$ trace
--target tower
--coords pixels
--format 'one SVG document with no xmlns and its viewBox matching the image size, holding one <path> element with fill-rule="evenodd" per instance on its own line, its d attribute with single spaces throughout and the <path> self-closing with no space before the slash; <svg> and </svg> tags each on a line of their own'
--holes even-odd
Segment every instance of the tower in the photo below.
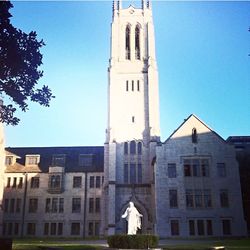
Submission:
<svg viewBox="0 0 250 250">
<path fill-rule="evenodd" d="M 151 163 L 155 154 L 155 146 L 160 137 L 159 120 L 158 73 L 155 52 L 154 30 L 151 3 L 142 1 L 139 9 L 131 5 L 127 8 L 122 8 L 121 0 L 113 1 L 113 17 L 111 27 L 111 50 L 108 71 L 108 123 L 106 134 L 104 168 L 105 175 L 102 223 L 103 221 L 103 234 L 110 234 L 125 232 L 125 222 L 121 220 L 121 215 L 131 199 L 143 215 L 142 232 L 146 233 L 153 230 L 153 194 L 152 190 L 153 180 L 153 174 Z"/>
</svg>

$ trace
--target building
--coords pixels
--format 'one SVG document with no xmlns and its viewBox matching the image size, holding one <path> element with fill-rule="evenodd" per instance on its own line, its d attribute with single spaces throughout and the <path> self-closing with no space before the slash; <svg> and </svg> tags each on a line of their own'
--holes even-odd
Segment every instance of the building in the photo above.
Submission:
<svg viewBox="0 0 250 250">
<path fill-rule="evenodd" d="M 225 236 L 242 236 L 247 234 L 243 215 L 239 174 L 234 148 L 194 115 L 189 116 L 165 142 L 160 141 L 158 74 L 155 52 L 154 29 L 151 4 L 149 0 L 141 2 L 140 9 L 133 6 L 122 8 L 121 0 L 114 0 L 113 5 L 113 16 L 111 29 L 111 51 L 108 72 L 108 121 L 104 147 L 61 147 L 39 148 L 6 148 L 6 167 L 4 175 L 5 182 L 3 207 L 4 211 L 3 234 L 18 236 L 43 236 L 84 237 L 110 235 L 126 232 L 126 221 L 121 217 L 131 200 L 142 215 L 142 227 L 139 233 L 155 233 L 162 237 Z"/>
<path fill-rule="evenodd" d="M 234 147 L 228 143 L 199 119 L 195 115 L 191 115 L 180 126 L 164 143 L 158 145 L 156 150 L 155 173 L 156 221 L 156 230 L 157 234 L 163 237 L 180 236 L 184 237 L 211 236 L 241 236 L 246 234 L 246 230 L 242 206 L 242 200 L 238 164 L 236 160 Z"/>
<path fill-rule="evenodd" d="M 6 148 L 6 155 L 5 186 L 3 200 L 4 219 L 3 226 L 3 235 L 21 236 L 58 237 L 85 237 L 98 236 L 100 227 L 101 217 L 100 209 L 103 178 L 103 162 L 104 156 L 103 147 L 50 147 L 48 148 Z"/>
<path fill-rule="evenodd" d="M 234 145 L 236 152 L 236 158 L 239 164 L 240 177 L 242 194 L 243 204 L 244 216 L 247 224 L 248 234 L 249 236 L 250 234 L 250 136 L 230 136 L 227 140 L 227 142 L 233 145 Z"/>
</svg>

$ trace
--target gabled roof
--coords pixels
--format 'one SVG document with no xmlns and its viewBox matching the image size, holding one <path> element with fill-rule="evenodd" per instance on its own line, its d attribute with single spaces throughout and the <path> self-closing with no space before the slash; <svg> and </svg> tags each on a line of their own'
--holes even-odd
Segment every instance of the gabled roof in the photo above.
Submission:
<svg viewBox="0 0 250 250">
<path fill-rule="evenodd" d="M 30 172 L 48 172 L 49 168 L 52 164 L 53 155 L 65 155 L 65 172 L 103 172 L 104 166 L 104 146 L 96 146 L 92 147 L 25 147 L 21 148 L 19 147 L 15 148 L 9 147 L 5 149 L 9 152 L 20 157 L 17 161 L 18 165 L 8 166 L 6 171 L 10 173 L 11 167 L 15 169 L 14 173 L 15 172 L 22 168 L 21 172 L 25 171 Z M 25 155 L 40 155 L 40 161 L 37 168 L 35 165 L 31 170 L 30 166 L 25 166 Z M 93 159 L 92 166 L 79 166 L 79 155 L 92 155 Z"/>
<path fill-rule="evenodd" d="M 184 120 L 176 130 L 174 130 L 174 132 L 166 139 L 164 143 L 165 143 L 173 137 L 177 132 L 178 131 L 183 127 L 185 123 L 186 123 L 192 118 L 196 119 L 199 122 L 204 126 L 212 133 L 215 135 L 221 140 L 225 143 L 227 142 L 219 135 L 219 134 L 214 131 L 207 125 L 195 115 L 193 114 L 190 115 L 185 119 Z"/>
</svg>

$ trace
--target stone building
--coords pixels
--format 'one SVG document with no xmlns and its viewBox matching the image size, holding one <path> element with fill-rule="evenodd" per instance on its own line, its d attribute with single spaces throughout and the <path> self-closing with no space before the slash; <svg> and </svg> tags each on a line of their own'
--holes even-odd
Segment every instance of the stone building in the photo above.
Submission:
<svg viewBox="0 0 250 250">
<path fill-rule="evenodd" d="M 242 200 L 238 164 L 236 160 L 234 147 L 230 145 L 222 138 L 194 115 L 190 115 L 181 125 L 164 143 L 158 145 L 156 149 L 156 160 L 154 164 L 155 174 L 155 190 L 156 224 L 155 230 L 158 235 L 163 237 L 180 236 L 185 237 L 196 236 L 241 236 L 246 234 L 246 227 L 243 214 L 242 205 Z"/>
<path fill-rule="evenodd" d="M 233 145 L 234 145 L 236 152 L 236 158 L 239 164 L 240 179 L 241 185 L 243 204 L 244 215 L 247 225 L 248 235 L 250 235 L 250 136 L 230 136 L 227 140 L 227 142 Z"/>
<path fill-rule="evenodd" d="M 15 236 L 24 236 L 81 237 L 99 236 L 101 217 L 101 200 L 103 177 L 103 157 L 104 159 L 103 147 L 47 147 L 43 148 L 6 148 L 6 155 L 5 186 L 4 190 L 3 205 L 4 217 L 2 235 Z"/>
<path fill-rule="evenodd" d="M 160 139 L 158 75 L 155 51 L 154 29 L 151 4 L 149 0 L 141 2 L 140 8 L 133 7 L 123 8 L 120 0 L 114 0 L 113 5 L 113 16 L 111 28 L 111 50 L 108 71 L 108 121 L 104 147 L 65 147 L 31 148 L 6 148 L 6 167 L 4 176 L 5 182 L 3 202 L 4 218 L 2 231 L 4 235 L 25 236 L 45 236 L 82 237 L 110 235 L 126 232 L 126 221 L 121 218 L 129 202 L 133 201 L 136 207 L 142 215 L 142 227 L 139 233 L 155 233 L 162 237 L 223 236 L 241 236 L 246 234 L 242 208 L 241 191 L 239 175 L 234 148 L 195 116 L 191 115 L 163 144 Z"/>
</svg>

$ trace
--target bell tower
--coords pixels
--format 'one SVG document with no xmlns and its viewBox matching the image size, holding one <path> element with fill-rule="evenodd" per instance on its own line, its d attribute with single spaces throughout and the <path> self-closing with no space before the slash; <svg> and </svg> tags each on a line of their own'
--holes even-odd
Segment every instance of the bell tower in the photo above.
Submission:
<svg viewBox="0 0 250 250">
<path fill-rule="evenodd" d="M 155 155 L 155 146 L 160 137 L 159 114 L 158 73 L 155 52 L 155 44 L 154 31 L 151 2 L 142 0 L 139 8 L 131 5 L 127 8 L 122 8 L 122 1 L 116 0 L 113 3 L 111 31 L 111 48 L 108 72 L 108 122 L 106 133 L 104 169 L 105 181 L 104 185 L 103 214 L 103 228 L 104 234 L 124 233 L 124 227 L 120 218 L 124 208 L 131 199 L 143 215 L 144 232 L 151 228 L 153 231 L 153 222 L 152 205 L 153 200 L 152 193 L 153 174 L 151 164 L 152 160 Z"/>
</svg>

